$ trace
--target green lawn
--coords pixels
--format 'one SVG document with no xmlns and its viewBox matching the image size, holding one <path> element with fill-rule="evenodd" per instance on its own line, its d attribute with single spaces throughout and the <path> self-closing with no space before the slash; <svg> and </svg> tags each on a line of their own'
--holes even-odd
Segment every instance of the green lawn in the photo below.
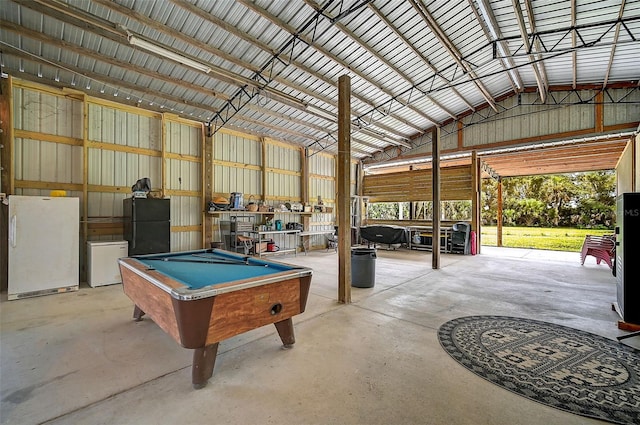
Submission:
<svg viewBox="0 0 640 425">
<path fill-rule="evenodd" d="M 575 252 L 579 252 L 581 248 L 586 235 L 596 235 L 613 234 L 612 230 L 577 229 L 569 228 L 545 228 L 523 227 L 503 227 L 502 232 L 502 246 L 507 247 L 528 248 Z M 482 226 L 482 245 L 493 246 L 497 246 L 497 239 L 496 237 L 497 227 L 491 226 Z"/>
</svg>

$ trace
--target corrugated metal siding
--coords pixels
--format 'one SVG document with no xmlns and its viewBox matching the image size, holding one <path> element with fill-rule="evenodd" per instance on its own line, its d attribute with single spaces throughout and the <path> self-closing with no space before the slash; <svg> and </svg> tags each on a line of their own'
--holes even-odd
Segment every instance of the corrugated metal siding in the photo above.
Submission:
<svg viewBox="0 0 640 425">
<path fill-rule="evenodd" d="M 458 137 L 457 120 L 442 127 L 440 133 L 441 143 L 440 147 L 441 151 L 452 150 L 456 149 L 458 145 Z M 431 146 L 428 147 L 431 148 Z"/>
<path fill-rule="evenodd" d="M 69 138 L 69 143 L 75 143 L 72 139 L 82 138 L 82 103 L 74 99 L 55 95 L 34 89 L 15 85 L 12 90 L 13 100 L 13 122 L 16 133 L 14 140 L 14 174 L 16 181 L 81 184 L 83 179 L 82 166 L 82 147 L 70 144 L 47 141 L 37 139 L 38 134 L 60 136 Z M 49 195 L 50 189 L 40 189 L 22 188 L 17 183 L 16 194 L 40 196 Z M 67 191 L 69 196 L 82 196 L 81 192 Z M 27 132 L 31 138 L 19 137 L 22 131 Z"/>
<path fill-rule="evenodd" d="M 267 142 L 266 145 L 266 153 L 267 167 L 280 169 L 288 171 L 297 172 L 301 171 L 301 160 L 300 149 L 294 146 L 287 146 L 280 144 L 275 144 Z"/>
<path fill-rule="evenodd" d="M 88 103 L 89 117 L 88 140 L 93 141 L 161 151 L 162 147 L 162 122 L 160 115 L 149 115 L 149 113 L 138 114 L 99 104 Z"/>
<path fill-rule="evenodd" d="M 167 158 L 165 164 L 165 178 L 166 192 L 170 195 L 171 203 L 171 225 L 173 229 L 171 236 L 171 251 L 179 251 L 202 248 L 202 234 L 201 230 L 203 205 L 201 200 L 202 192 L 202 127 L 198 125 L 193 125 L 168 119 L 164 121 L 165 127 L 165 149 L 167 153 L 180 155 L 180 159 L 173 157 Z M 172 193 L 172 191 L 185 191 L 194 193 L 190 195 Z M 187 230 L 195 226 L 200 227 L 199 231 Z"/>
<path fill-rule="evenodd" d="M 162 184 L 161 173 L 161 157 L 152 157 L 147 155 L 124 152 L 116 152 L 105 149 L 88 148 L 88 182 L 90 185 L 113 186 L 132 186 L 138 179 L 146 177 L 150 179 L 154 189 L 160 188 Z"/>
<path fill-rule="evenodd" d="M 334 213 L 314 213 L 311 218 L 310 225 L 310 231 L 319 231 L 332 230 L 335 224 L 336 182 L 336 157 L 325 153 L 309 151 L 309 165 L 309 202 L 313 205 L 317 205 L 319 195 L 325 206 L 334 207 Z M 310 247 L 322 247 L 326 246 L 326 235 L 317 235 L 310 237 Z"/>
<path fill-rule="evenodd" d="M 258 139 L 240 135 L 227 133 L 223 131 L 215 133 L 214 146 L 214 159 L 217 160 L 256 165 L 260 166 L 262 162 L 261 155 L 261 144 Z"/>
<path fill-rule="evenodd" d="M 231 192 L 239 192 L 244 194 L 247 198 L 251 195 L 262 197 L 262 181 L 261 176 L 262 156 L 261 152 L 262 146 L 261 142 L 256 138 L 245 137 L 220 131 L 216 133 L 213 141 L 214 163 L 214 173 L 213 192 L 228 197 Z"/>
<path fill-rule="evenodd" d="M 13 91 L 14 109 L 14 128 L 23 130 L 76 138 L 82 138 L 82 102 L 72 99 L 24 88 L 14 87 Z"/>
<path fill-rule="evenodd" d="M 165 148 L 166 152 L 170 152 L 188 156 L 201 157 L 202 153 L 202 125 L 188 125 L 181 122 L 166 120 L 165 123 L 166 132 Z"/>
<path fill-rule="evenodd" d="M 310 202 L 315 203 L 319 195 L 324 202 L 336 203 L 336 186 L 335 182 L 336 176 L 336 158 L 330 155 L 319 153 L 315 153 L 309 157 L 309 173 L 310 179 L 309 194 Z"/>
<path fill-rule="evenodd" d="M 507 109 L 499 114 L 491 112 L 488 119 L 482 116 L 482 122 L 474 123 L 474 115 L 464 118 L 465 127 L 464 132 L 464 145 L 468 147 L 552 134 L 594 128 L 595 108 L 593 104 L 575 105 L 568 107 L 550 104 L 546 105 L 539 104 L 539 97 L 534 93 L 524 93 L 520 96 L 522 105 L 517 108 L 512 107 L 519 97 L 509 98 L 499 104 Z M 577 93 L 571 92 L 555 92 L 551 94 L 559 100 L 566 99 L 566 101 L 584 99 L 589 99 L 590 92 L 582 91 Z"/>
<path fill-rule="evenodd" d="M 115 105 L 111 106 L 89 102 L 87 106 L 88 112 L 88 141 L 106 144 L 105 148 L 88 147 L 87 151 L 88 159 L 88 185 L 97 186 L 96 191 L 88 191 L 88 216 L 91 222 L 97 219 L 116 220 L 123 215 L 122 200 L 131 194 L 129 189 L 137 180 L 145 177 L 149 178 L 154 189 L 162 188 L 162 161 L 160 154 L 162 147 L 162 122 L 159 116 L 145 111 L 138 114 L 120 109 Z M 133 148 L 143 148 L 158 152 L 157 157 L 128 151 Z M 125 188 L 122 193 L 112 193 L 120 188 Z M 110 150 L 107 145 L 114 145 Z"/>
<path fill-rule="evenodd" d="M 171 236 L 171 251 L 180 251 L 194 249 L 198 249 L 202 247 L 202 235 L 200 230 L 176 230 L 176 227 L 185 226 L 201 226 L 202 209 L 200 199 L 192 196 L 181 196 L 173 195 L 170 197 L 171 209 L 171 225 L 172 229 Z"/>
<path fill-rule="evenodd" d="M 90 192 L 88 194 L 88 216 L 91 218 L 100 218 L 105 220 L 112 219 L 116 217 L 122 217 L 123 213 L 123 199 L 127 197 L 128 193 L 112 193 Z"/>
<path fill-rule="evenodd" d="M 173 159 L 170 158 L 166 160 L 166 188 L 170 190 L 188 191 L 201 192 L 201 164 L 197 162 Z"/>
<path fill-rule="evenodd" d="M 130 194 L 130 187 L 141 177 L 150 177 L 154 189 L 164 188 L 167 192 L 176 191 L 171 197 L 172 209 L 172 250 L 201 248 L 202 192 L 202 124 L 166 120 L 165 147 L 167 151 L 165 185 L 163 180 L 162 148 L 163 124 L 162 115 L 142 110 L 139 114 L 129 108 L 107 102 L 87 99 L 88 122 L 87 159 L 87 212 L 81 211 L 81 215 L 88 218 L 86 240 L 107 240 L 122 239 L 122 200 Z M 48 195 L 53 183 L 66 184 L 60 188 L 82 187 L 84 176 L 83 139 L 85 122 L 83 102 L 68 96 L 52 94 L 55 90 L 17 83 L 13 88 L 14 129 L 18 137 L 14 137 L 16 193 L 27 195 Z M 82 190 L 67 190 L 67 195 L 83 198 Z M 84 247 L 82 247 L 81 266 L 84 271 Z M 51 135 L 60 138 L 59 142 L 50 141 Z"/>
<path fill-rule="evenodd" d="M 104 149 L 88 148 L 88 183 L 92 185 L 126 187 L 130 187 L 139 179 L 143 177 L 149 177 L 154 188 L 161 187 L 161 158 L 124 152 L 120 152 Z"/>
<path fill-rule="evenodd" d="M 605 126 L 632 122 L 640 120 L 640 87 L 633 89 L 608 89 L 605 94 L 604 121 Z M 605 103 L 610 101 L 618 102 L 620 103 Z"/>
<path fill-rule="evenodd" d="M 265 142 L 267 167 L 266 180 L 266 200 L 276 206 L 280 201 L 301 202 L 301 158 L 300 149 L 294 146 L 286 146 L 279 143 Z"/>
<path fill-rule="evenodd" d="M 274 205 L 278 205 L 281 201 L 294 202 L 301 202 L 301 178 L 297 175 L 282 174 L 271 171 L 266 173 L 267 193 L 267 203 Z"/>
<path fill-rule="evenodd" d="M 247 199 L 251 195 L 258 197 L 262 196 L 261 183 L 262 179 L 260 170 L 245 169 L 219 165 L 215 165 L 213 168 L 214 179 L 213 190 L 215 193 L 228 198 L 230 193 L 235 192 L 243 193 Z"/>
<path fill-rule="evenodd" d="M 171 236 L 171 251 L 174 252 L 183 251 L 202 248 L 202 239 L 201 232 L 191 231 L 193 232 L 178 232 L 172 231 Z M 173 207 L 173 201 L 172 204 Z"/>
<path fill-rule="evenodd" d="M 441 140 L 440 151 L 454 150 L 458 148 L 457 120 L 451 123 L 446 125 L 441 128 Z M 430 157 L 432 152 L 431 137 L 432 139 L 431 132 L 427 132 L 412 142 L 416 147 L 405 154 L 409 156 L 422 154 Z"/>
<path fill-rule="evenodd" d="M 30 139 L 14 138 L 14 171 L 16 180 L 68 183 L 82 184 L 82 147 Z"/>
</svg>

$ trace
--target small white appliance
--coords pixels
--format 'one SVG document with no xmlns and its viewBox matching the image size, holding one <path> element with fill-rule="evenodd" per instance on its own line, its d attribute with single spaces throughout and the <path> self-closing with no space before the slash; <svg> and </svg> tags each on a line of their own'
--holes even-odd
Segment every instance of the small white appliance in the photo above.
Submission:
<svg viewBox="0 0 640 425">
<path fill-rule="evenodd" d="M 121 283 L 121 276 L 117 259 L 128 256 L 128 241 L 87 241 L 87 279 L 89 286 L 94 287 Z"/>
</svg>

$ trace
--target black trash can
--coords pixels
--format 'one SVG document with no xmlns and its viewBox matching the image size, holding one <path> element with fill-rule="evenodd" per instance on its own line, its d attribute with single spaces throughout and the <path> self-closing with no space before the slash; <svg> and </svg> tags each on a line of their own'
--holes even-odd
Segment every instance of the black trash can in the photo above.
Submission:
<svg viewBox="0 0 640 425">
<path fill-rule="evenodd" d="M 375 287 L 375 272 L 376 250 L 375 248 L 359 248 L 351 248 L 351 272 L 352 276 L 351 283 L 352 287 L 367 288 Z"/>
</svg>

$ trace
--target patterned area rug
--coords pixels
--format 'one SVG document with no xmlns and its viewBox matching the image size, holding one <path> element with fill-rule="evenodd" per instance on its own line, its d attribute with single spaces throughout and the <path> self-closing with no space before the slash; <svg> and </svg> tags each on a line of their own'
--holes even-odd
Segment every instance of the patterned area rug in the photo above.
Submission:
<svg viewBox="0 0 640 425">
<path fill-rule="evenodd" d="M 549 323 L 518 318 L 494 316 L 470 316 L 449 321 L 440 327 L 438 334 L 441 345 L 453 358 L 469 370 L 493 383 L 513 392 L 533 400 L 568 412 L 621 424 L 640 424 L 640 351 L 606 338 L 579 330 Z"/>
</svg>

